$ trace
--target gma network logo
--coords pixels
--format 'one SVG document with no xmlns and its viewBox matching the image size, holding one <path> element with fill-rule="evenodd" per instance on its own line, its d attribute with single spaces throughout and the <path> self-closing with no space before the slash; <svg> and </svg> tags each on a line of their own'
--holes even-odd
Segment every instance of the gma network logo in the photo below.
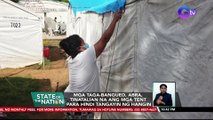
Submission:
<svg viewBox="0 0 213 120">
<path fill-rule="evenodd" d="M 182 19 L 186 19 L 190 17 L 191 16 L 195 16 L 197 12 L 196 11 L 195 9 L 190 9 L 188 6 L 184 5 L 179 8 L 177 13 L 180 18 Z"/>
</svg>

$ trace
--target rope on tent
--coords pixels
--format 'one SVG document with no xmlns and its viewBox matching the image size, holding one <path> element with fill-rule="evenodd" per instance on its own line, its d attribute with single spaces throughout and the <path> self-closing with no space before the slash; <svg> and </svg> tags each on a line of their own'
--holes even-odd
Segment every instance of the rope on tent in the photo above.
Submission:
<svg viewBox="0 0 213 120">
<path fill-rule="evenodd" d="M 114 53 L 115 49 L 115 46 L 114 49 L 112 53 L 112 58 L 110 64 L 109 68 L 110 66 L 107 80 L 106 89 L 105 87 L 105 92 L 107 92 L 109 83 L 109 77 L 111 72 L 111 68 L 113 60 Z M 130 5 L 136 2 L 140 1 L 141 0 L 137 0 L 133 1 L 129 3 L 125 4 L 124 8 L 124 12 L 125 12 L 126 6 Z M 119 26 L 120 21 L 119 19 L 118 24 L 115 36 L 115 42 L 114 47 L 116 44 L 116 40 Z"/>
<path fill-rule="evenodd" d="M 17 72 L 3 77 L 3 80 L 6 80 L 10 86 L 11 86 L 16 89 L 21 89 L 17 87 L 9 81 L 8 77 L 18 74 L 24 71 L 25 70 L 27 69 L 23 69 Z"/>
<path fill-rule="evenodd" d="M 110 66 L 108 74 L 107 82 L 105 90 L 105 92 L 107 92 L 109 83 L 109 77 L 111 72 L 111 68 L 113 60 L 114 52 L 115 50 L 115 46 L 114 48 L 114 49 L 112 53 L 112 58 L 110 64 L 109 68 Z M 119 19 L 118 24 L 115 36 L 115 42 L 114 46 L 116 45 L 117 35 L 119 27 L 120 21 Z M 124 7 L 124 11 L 125 13 L 126 6 L 130 5 L 138 1 L 139 1 L 141 0 L 137 0 L 133 1 L 127 4 L 126 3 Z M 101 120 L 102 118 L 102 113 L 104 112 L 101 112 Z M 134 90 L 133 91 L 134 93 Z"/>
<path fill-rule="evenodd" d="M 107 82 L 105 90 L 105 92 L 107 92 L 109 83 L 109 79 L 111 71 L 111 68 L 113 60 L 115 48 L 115 46 L 114 49 L 112 52 L 112 58 L 110 64 L 109 68 L 110 66 L 108 74 Z M 117 35 L 120 21 L 119 19 L 118 24 L 115 36 L 115 42 L 114 46 L 116 45 Z"/>
<path fill-rule="evenodd" d="M 111 68 L 113 60 L 115 48 L 115 46 L 114 49 L 112 52 L 112 58 L 110 64 L 109 68 L 110 66 L 107 79 L 106 89 L 105 87 L 105 92 L 107 92 L 109 84 L 109 79 L 111 71 Z M 116 45 L 117 35 L 120 21 L 119 19 L 118 24 L 115 36 L 115 42 L 114 46 Z M 125 4 L 124 9 L 125 12 L 126 6 L 127 6 L 139 1 L 141 0 L 136 0 L 134 1 L 133 1 L 129 3 Z M 133 91 L 134 93 L 134 90 Z"/>
<path fill-rule="evenodd" d="M 109 68 L 110 66 L 108 74 L 107 82 L 105 90 L 106 93 L 108 88 L 109 82 L 109 77 L 111 72 L 111 68 L 113 59 L 115 48 L 114 46 L 114 50 L 112 52 L 112 58 L 110 64 Z M 118 23 L 115 35 L 115 43 L 114 45 L 115 47 L 117 35 L 120 21 L 119 19 Z M 101 112 L 101 115 L 100 116 L 102 120 L 102 113 L 104 112 Z"/>
<path fill-rule="evenodd" d="M 8 77 L 4 77 L 6 78 L 2 78 L 7 81 L 9 85 L 18 90 L 20 90 L 22 89 L 17 87 L 9 81 Z"/>
</svg>

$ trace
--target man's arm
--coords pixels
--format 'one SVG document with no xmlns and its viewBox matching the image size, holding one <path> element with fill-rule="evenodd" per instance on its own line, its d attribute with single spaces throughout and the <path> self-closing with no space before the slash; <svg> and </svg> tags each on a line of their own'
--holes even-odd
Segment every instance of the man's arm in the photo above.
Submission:
<svg viewBox="0 0 213 120">
<path fill-rule="evenodd" d="M 121 18 L 122 14 L 122 13 L 123 12 L 119 11 L 115 13 L 114 16 L 114 17 L 111 23 L 107 29 L 103 34 L 99 41 L 94 45 L 96 53 L 96 57 L 97 57 L 101 54 L 104 49 L 106 45 L 110 39 L 112 35 L 116 25 L 117 21 Z"/>
<path fill-rule="evenodd" d="M 157 99 L 159 99 L 159 97 L 160 96 L 156 95 L 154 101 L 154 106 L 155 106 L 159 105 L 157 103 Z"/>
</svg>

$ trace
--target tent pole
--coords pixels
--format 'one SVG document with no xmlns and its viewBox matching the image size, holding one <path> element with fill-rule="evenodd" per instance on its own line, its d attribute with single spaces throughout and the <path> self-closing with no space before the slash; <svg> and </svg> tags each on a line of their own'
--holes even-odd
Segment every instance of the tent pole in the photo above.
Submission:
<svg viewBox="0 0 213 120">
<path fill-rule="evenodd" d="M 43 70 L 45 70 L 45 57 L 43 57 Z"/>
</svg>

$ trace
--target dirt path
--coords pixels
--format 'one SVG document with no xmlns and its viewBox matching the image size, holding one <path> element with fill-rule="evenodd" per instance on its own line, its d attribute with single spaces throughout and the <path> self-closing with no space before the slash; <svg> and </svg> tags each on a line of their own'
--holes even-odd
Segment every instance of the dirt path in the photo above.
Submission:
<svg viewBox="0 0 213 120">
<path fill-rule="evenodd" d="M 68 83 L 68 70 L 65 64 L 64 60 L 57 60 L 59 61 L 51 62 L 49 66 L 46 66 L 45 70 L 38 66 L 33 66 L 17 69 L 9 69 L 1 70 L 0 75 L 0 77 L 4 77 L 8 76 L 13 77 L 26 77 L 30 78 L 41 79 L 41 80 L 46 79 L 50 80 L 51 88 L 50 92 L 51 91 L 55 91 L 57 84 L 58 81 L 60 86 L 64 85 Z M 42 89 L 45 90 L 47 89 Z M 38 69 L 39 68 L 41 69 Z"/>
<path fill-rule="evenodd" d="M 57 82 L 59 82 L 59 87 L 68 83 L 68 70 L 67 68 L 64 60 L 56 60 L 58 61 L 51 62 L 50 65 L 47 65 L 45 70 L 43 70 L 41 66 L 36 65 L 23 68 L 15 69 L 8 69 L 0 70 L 0 77 L 26 77 L 38 79 L 41 83 L 42 85 L 42 89 L 41 87 L 40 91 L 54 91 L 56 90 Z M 6 113 L 9 115 L 10 114 L 10 118 L 23 119 L 23 118 L 28 119 L 64 119 L 64 113 L 62 112 L 58 112 L 60 113 Z"/>
</svg>

